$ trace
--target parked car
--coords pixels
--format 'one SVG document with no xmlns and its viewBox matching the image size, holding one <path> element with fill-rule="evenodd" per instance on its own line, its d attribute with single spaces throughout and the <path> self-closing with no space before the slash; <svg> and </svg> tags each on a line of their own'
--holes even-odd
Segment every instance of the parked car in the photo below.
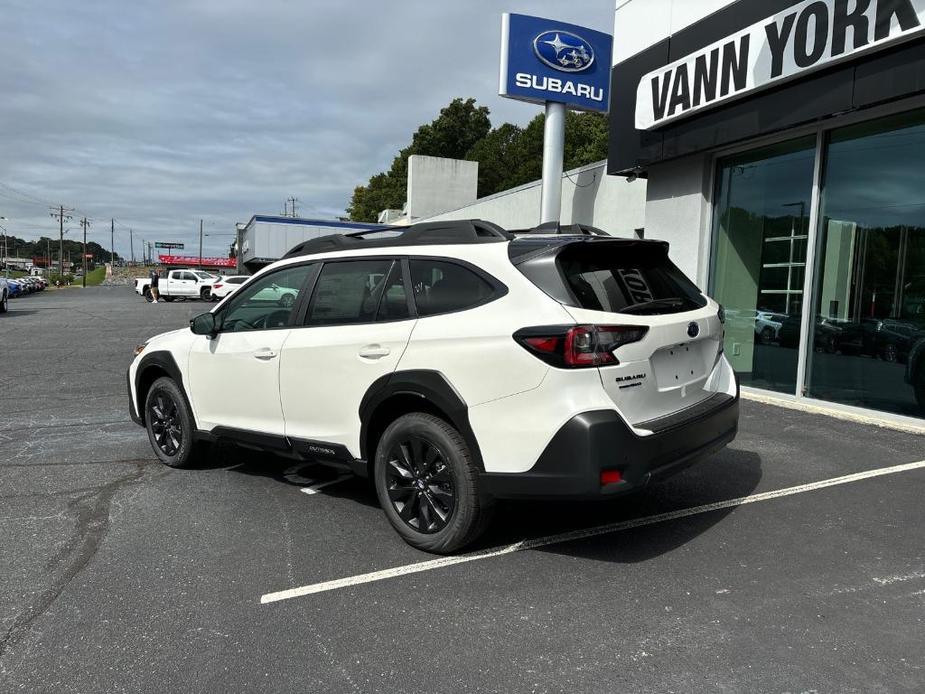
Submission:
<svg viewBox="0 0 925 694">
<path fill-rule="evenodd" d="M 925 414 L 925 336 L 916 339 L 909 352 L 905 373 L 905 381 L 913 387 L 915 398 L 918 405 L 922 413 Z"/>
<path fill-rule="evenodd" d="M 10 298 L 15 298 L 19 296 L 23 293 L 23 288 L 19 281 L 15 279 L 9 279 L 8 284 L 9 294 Z"/>
<path fill-rule="evenodd" d="M 885 318 L 883 319 L 864 319 L 861 323 L 862 327 L 864 352 L 890 362 L 906 363 L 913 345 L 920 339 L 925 336 L 925 331 L 920 324 L 908 320 Z"/>
<path fill-rule="evenodd" d="M 762 344 L 770 344 L 779 340 L 781 327 L 784 319 L 788 316 L 781 314 L 761 310 L 756 311 L 754 328 L 757 340 Z"/>
<path fill-rule="evenodd" d="M 209 273 L 190 269 L 171 270 L 160 277 L 158 285 L 158 295 L 168 302 L 177 298 L 210 300 L 211 296 L 211 288 L 217 277 Z M 150 277 L 135 278 L 135 292 L 149 300 L 151 299 L 150 286 Z"/>
<path fill-rule="evenodd" d="M 145 427 L 158 459 L 173 468 L 195 465 L 202 443 L 223 439 L 345 469 L 372 479 L 385 515 L 399 535 L 415 547 L 444 554 L 468 545 L 483 531 L 497 498 L 608 499 L 646 486 L 723 447 L 736 436 L 739 404 L 736 378 L 723 352 L 722 307 L 702 294 L 669 260 L 667 243 L 614 238 L 587 228 L 512 233 L 484 221 L 417 223 L 398 235 L 373 232 L 328 236 L 302 243 L 210 311 L 192 319 L 189 331 L 166 332 L 137 347 L 128 374 L 131 418 Z M 259 299 L 273 287 L 297 288 L 291 307 Z M 230 382 L 247 397 L 227 397 Z"/>
<path fill-rule="evenodd" d="M 862 353 L 862 332 L 860 324 L 848 321 L 841 321 L 816 314 L 814 321 L 814 351 L 833 354 L 838 353 L 855 355 Z M 785 316 L 779 331 L 779 343 L 782 347 L 797 348 L 799 343 L 802 317 L 801 313 Z"/>
<path fill-rule="evenodd" d="M 6 313 L 8 310 L 8 303 L 10 296 L 10 288 L 6 278 L 0 276 L 0 313 Z"/>
<path fill-rule="evenodd" d="M 211 297 L 213 301 L 217 301 L 225 297 L 239 289 L 250 277 L 249 275 L 234 275 L 221 277 L 213 283 Z"/>
</svg>

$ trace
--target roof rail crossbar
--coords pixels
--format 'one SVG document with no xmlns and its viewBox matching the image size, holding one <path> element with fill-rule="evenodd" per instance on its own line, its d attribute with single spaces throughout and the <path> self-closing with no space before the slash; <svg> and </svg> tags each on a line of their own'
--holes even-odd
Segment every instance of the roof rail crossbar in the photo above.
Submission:
<svg viewBox="0 0 925 694">
<path fill-rule="evenodd" d="M 592 225 L 578 223 L 569 225 L 563 225 L 559 222 L 552 221 L 544 223 L 530 230 L 527 230 L 522 233 L 543 234 L 568 235 L 603 236 L 611 236 L 606 232 Z"/>
<path fill-rule="evenodd" d="M 333 234 L 309 240 L 297 245 L 283 257 L 290 258 L 304 255 L 350 249 L 409 246 L 420 245 L 450 245 L 496 243 L 512 240 L 515 236 L 498 225 L 481 220 L 455 220 L 440 222 L 425 222 L 412 225 L 404 229 L 392 227 L 369 231 L 361 231 L 350 234 Z M 382 231 L 401 232 L 396 235 L 383 238 L 374 238 Z"/>
</svg>

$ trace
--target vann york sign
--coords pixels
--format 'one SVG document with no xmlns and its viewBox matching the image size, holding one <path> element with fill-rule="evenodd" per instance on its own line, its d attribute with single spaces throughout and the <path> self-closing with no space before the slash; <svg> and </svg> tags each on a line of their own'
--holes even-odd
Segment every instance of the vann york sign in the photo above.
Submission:
<svg viewBox="0 0 925 694">
<path fill-rule="evenodd" d="M 635 118 L 637 130 L 649 130 L 757 90 L 763 89 L 850 58 L 922 34 L 925 23 L 925 0 L 807 0 L 662 68 L 645 75 L 638 86 Z"/>
</svg>

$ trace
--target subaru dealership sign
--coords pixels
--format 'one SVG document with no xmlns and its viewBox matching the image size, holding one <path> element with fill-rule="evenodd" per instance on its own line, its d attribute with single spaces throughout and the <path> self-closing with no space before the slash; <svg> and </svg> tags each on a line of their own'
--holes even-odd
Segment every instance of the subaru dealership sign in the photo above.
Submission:
<svg viewBox="0 0 925 694">
<path fill-rule="evenodd" d="M 612 45 L 612 37 L 602 32 L 562 22 L 524 15 L 504 13 L 502 21 L 500 96 L 537 103 L 558 102 L 578 110 L 607 112 L 609 106 L 609 85 Z"/>
</svg>

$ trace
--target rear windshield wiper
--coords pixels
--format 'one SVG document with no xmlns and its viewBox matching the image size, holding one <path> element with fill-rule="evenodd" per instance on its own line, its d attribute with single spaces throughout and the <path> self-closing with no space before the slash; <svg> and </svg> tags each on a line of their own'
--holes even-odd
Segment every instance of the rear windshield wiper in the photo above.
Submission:
<svg viewBox="0 0 925 694">
<path fill-rule="evenodd" d="M 660 299 L 634 304 L 623 309 L 621 313 L 632 314 L 646 311 L 650 309 L 665 308 L 672 308 L 677 309 L 685 306 L 685 300 L 677 297 Z"/>
</svg>

